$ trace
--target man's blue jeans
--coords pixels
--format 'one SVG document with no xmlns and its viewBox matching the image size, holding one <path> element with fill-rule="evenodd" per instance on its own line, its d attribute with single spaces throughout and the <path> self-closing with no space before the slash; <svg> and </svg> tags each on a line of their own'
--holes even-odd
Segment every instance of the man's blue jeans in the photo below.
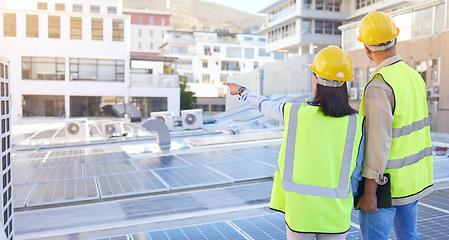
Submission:
<svg viewBox="0 0 449 240">
<path fill-rule="evenodd" d="M 390 235 L 392 225 L 394 224 L 394 232 L 397 240 L 419 240 L 419 233 L 417 227 L 417 201 L 405 205 L 399 206 L 393 206 L 390 208 L 379 208 L 377 213 L 366 213 L 362 210 L 360 210 L 360 227 L 359 238 L 362 240 L 388 240 Z"/>
</svg>

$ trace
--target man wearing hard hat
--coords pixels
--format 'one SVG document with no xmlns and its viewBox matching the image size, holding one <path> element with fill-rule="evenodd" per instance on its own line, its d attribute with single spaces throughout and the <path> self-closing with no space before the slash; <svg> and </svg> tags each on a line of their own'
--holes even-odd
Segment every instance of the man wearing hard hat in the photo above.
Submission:
<svg viewBox="0 0 449 240">
<path fill-rule="evenodd" d="M 278 167 L 275 174 L 270 204 L 270 208 L 285 213 L 285 219 L 288 240 L 304 240 L 321 239 L 344 240 L 351 225 L 351 211 L 353 207 L 353 197 L 351 189 L 357 189 L 358 179 L 351 179 L 352 174 L 360 175 L 363 152 L 363 117 L 358 114 L 350 106 L 348 102 L 348 95 L 346 82 L 352 80 L 352 62 L 349 56 L 337 46 L 328 46 L 320 51 L 314 59 L 310 69 L 314 74 L 313 79 L 314 99 L 305 104 L 276 102 L 244 88 L 240 85 L 233 83 L 223 83 L 228 86 L 231 95 L 239 94 L 244 101 L 265 115 L 284 122 L 284 136 L 278 159 Z"/>
<path fill-rule="evenodd" d="M 420 239 L 417 227 L 417 201 L 433 192 L 433 165 L 430 131 L 430 123 L 427 107 L 425 82 L 417 72 L 402 61 L 400 56 L 396 52 L 397 37 L 400 32 L 389 14 L 375 11 L 369 13 L 363 18 L 359 27 L 359 33 L 358 40 L 364 44 L 367 57 L 376 63 L 377 68 L 366 85 L 361 100 L 359 113 L 366 117 L 366 131 L 365 158 L 363 162 L 363 177 L 366 177 L 365 191 L 356 207 L 362 209 L 360 216 L 361 239 L 376 240 L 389 239 L 391 228 L 394 222 L 394 230 L 397 239 L 409 240 Z M 377 208 L 376 191 L 379 184 L 385 184 L 384 173 L 389 173 L 390 177 L 392 206 L 387 208 Z"/>
</svg>

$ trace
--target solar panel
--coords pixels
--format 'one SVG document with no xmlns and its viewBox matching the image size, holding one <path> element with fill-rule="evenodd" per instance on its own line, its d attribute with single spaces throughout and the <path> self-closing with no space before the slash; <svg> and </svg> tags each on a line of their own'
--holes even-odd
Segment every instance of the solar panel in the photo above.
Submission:
<svg viewBox="0 0 449 240">
<path fill-rule="evenodd" d="M 49 153 L 47 152 L 34 152 L 30 153 L 16 153 L 12 155 L 12 160 L 15 161 L 25 160 L 38 159 L 42 159 Z"/>
<path fill-rule="evenodd" d="M 249 160 L 240 161 L 229 163 L 224 163 L 210 164 L 209 166 L 214 169 L 232 178 L 236 181 L 241 181 L 257 179 L 270 178 L 274 175 L 276 168 L 275 166 L 270 166 L 257 161 Z"/>
<path fill-rule="evenodd" d="M 152 170 L 159 176 L 169 185 L 171 189 L 179 189 L 195 187 L 212 185 L 217 184 L 232 183 L 233 180 L 222 175 L 204 166 L 198 165 L 193 166 L 182 167 L 174 168 L 160 169 Z"/>
<path fill-rule="evenodd" d="M 123 152 L 111 152 L 105 153 L 93 154 L 87 155 L 87 159 L 88 163 L 92 163 L 109 162 L 115 161 L 126 160 L 130 158 L 128 154 L 126 152 L 122 151 Z"/>
<path fill-rule="evenodd" d="M 60 203 L 67 202 L 80 201 L 92 199 L 98 199 L 99 197 L 96 183 L 94 177 L 89 177 L 85 178 L 57 181 L 44 183 L 38 183 L 29 200 L 26 204 L 26 206 L 32 206 L 50 204 Z"/>
<path fill-rule="evenodd" d="M 234 156 L 229 153 L 214 151 L 211 151 L 207 152 L 203 152 L 199 153 L 187 154 L 177 155 L 177 156 L 186 161 L 192 164 L 205 164 L 222 162 L 235 161 L 240 160 L 240 159 Z"/>
<path fill-rule="evenodd" d="M 187 166 L 191 164 L 175 156 L 162 156 L 160 157 L 143 158 L 135 159 L 131 159 L 130 161 L 140 170 L 154 169 L 161 168 L 167 168 L 176 167 Z"/>
<path fill-rule="evenodd" d="M 267 215 L 235 220 L 229 221 L 243 231 L 250 237 L 253 239 L 286 239 L 286 226 L 284 220 L 284 214 L 271 214 Z"/>
<path fill-rule="evenodd" d="M 11 166 L 12 172 L 13 184 L 16 185 L 26 184 L 26 183 L 30 176 L 30 175 L 36 170 L 34 169 L 39 167 L 41 163 L 41 161 L 37 160 L 29 160 L 25 161 L 21 161 L 13 162 L 12 167 Z"/>
<path fill-rule="evenodd" d="M 99 238 L 95 240 L 127 240 L 131 239 L 126 235 L 124 235 L 122 236 L 109 237 L 103 238 Z"/>
<path fill-rule="evenodd" d="M 85 165 L 85 170 L 86 176 L 95 176 L 112 174 L 117 173 L 133 172 L 139 170 L 128 160 L 121 160 L 123 161 L 104 162 L 88 164 Z"/>
<path fill-rule="evenodd" d="M 47 157 L 45 161 L 42 164 L 43 167 L 52 167 L 59 166 L 74 165 L 78 165 L 85 164 L 86 162 L 86 156 L 84 155 L 66 155 L 68 156 Z"/>
<path fill-rule="evenodd" d="M 143 172 L 136 172 L 130 173 L 101 176 L 98 177 L 98 182 L 102 199 L 103 198 L 118 196 L 155 192 L 168 191 L 168 189 L 155 175 L 148 171 Z"/>
<path fill-rule="evenodd" d="M 45 130 L 41 131 L 31 138 L 32 139 L 36 139 L 51 138 L 57 133 L 58 129 L 48 129 L 50 130 Z"/>
<path fill-rule="evenodd" d="M 13 197 L 14 207 L 16 208 L 25 207 L 25 204 L 29 196 L 35 185 L 34 184 L 30 184 L 28 185 L 14 185 L 13 190 Z"/>
<path fill-rule="evenodd" d="M 420 199 L 420 202 L 423 203 L 431 205 L 449 211 L 449 200 L 448 202 L 449 196 L 449 189 L 444 189 L 436 191 L 435 191 L 428 197 L 426 197 L 422 199 Z"/>
<path fill-rule="evenodd" d="M 260 161 L 276 166 L 278 157 L 278 152 L 272 150 L 266 147 L 260 147 L 262 148 L 244 149 L 232 150 L 230 153 L 233 155 L 245 160 L 256 160 Z"/>
<path fill-rule="evenodd" d="M 62 166 L 56 167 L 38 168 L 34 171 L 27 183 L 45 182 L 48 181 L 64 179 L 79 178 L 83 177 L 84 176 L 83 171 L 84 173 L 82 165 L 74 165 L 72 166 Z"/>
<path fill-rule="evenodd" d="M 186 239 L 199 240 L 204 239 L 219 240 L 223 239 L 232 240 L 248 240 L 232 226 L 226 222 L 218 222 L 216 223 L 204 224 L 200 225 L 169 229 L 144 233 L 133 234 L 132 237 L 133 240 L 175 240 Z"/>
</svg>

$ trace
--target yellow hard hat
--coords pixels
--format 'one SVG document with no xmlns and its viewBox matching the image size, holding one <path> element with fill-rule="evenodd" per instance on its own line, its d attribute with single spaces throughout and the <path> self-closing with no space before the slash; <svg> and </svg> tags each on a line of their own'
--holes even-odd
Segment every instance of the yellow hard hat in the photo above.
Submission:
<svg viewBox="0 0 449 240">
<path fill-rule="evenodd" d="M 377 45 L 388 42 L 394 39 L 399 35 L 400 31 L 396 26 L 391 16 L 385 13 L 376 11 L 372 11 L 367 14 L 362 20 L 359 27 L 359 31 L 358 40 L 363 43 L 369 45 Z"/>
<path fill-rule="evenodd" d="M 352 61 L 348 54 L 335 45 L 331 45 L 319 51 L 315 57 L 312 64 L 309 69 L 319 76 L 326 79 L 331 80 L 342 82 L 350 81 L 353 77 L 352 72 Z"/>
</svg>

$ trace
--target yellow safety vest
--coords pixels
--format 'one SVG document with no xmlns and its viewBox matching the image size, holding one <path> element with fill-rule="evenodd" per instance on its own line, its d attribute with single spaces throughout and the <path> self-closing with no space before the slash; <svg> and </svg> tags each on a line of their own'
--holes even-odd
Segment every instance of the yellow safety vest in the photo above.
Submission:
<svg viewBox="0 0 449 240">
<path fill-rule="evenodd" d="M 382 68 L 371 80 L 378 75 L 392 88 L 395 100 L 395 105 L 393 110 L 392 139 L 391 147 L 385 172 L 390 174 L 391 180 L 392 201 L 393 205 L 404 205 L 417 200 L 431 193 L 433 189 L 433 162 L 430 129 L 430 121 L 428 114 L 425 83 L 419 74 L 402 61 L 397 62 Z M 365 116 L 364 103 L 364 90 L 360 106 L 360 114 Z"/>
<path fill-rule="evenodd" d="M 353 204 L 352 190 L 350 186 L 350 178 L 356 165 L 356 160 L 362 137 L 363 117 L 357 114 L 338 118 L 325 116 L 317 106 L 302 105 L 287 103 L 284 107 L 284 136 L 278 160 L 278 169 L 276 170 L 270 204 L 270 208 L 285 213 L 285 220 L 290 229 L 297 232 L 310 233 L 343 233 L 349 230 L 350 226 L 351 212 Z"/>
</svg>

